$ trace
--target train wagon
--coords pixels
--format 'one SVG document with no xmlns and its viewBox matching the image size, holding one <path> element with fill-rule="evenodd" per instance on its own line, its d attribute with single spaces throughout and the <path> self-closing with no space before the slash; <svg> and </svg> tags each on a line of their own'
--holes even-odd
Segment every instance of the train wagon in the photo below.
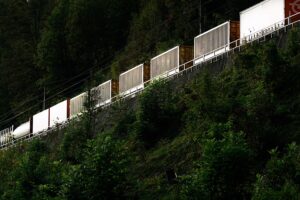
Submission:
<svg viewBox="0 0 300 200">
<path fill-rule="evenodd" d="M 85 92 L 75 97 L 70 99 L 70 117 L 71 119 L 82 114 L 85 110 L 85 104 L 87 100 L 88 95 L 87 92 Z"/>
<path fill-rule="evenodd" d="M 12 136 L 12 135 L 14 128 L 12 125 L 10 128 L 5 129 L 1 131 L 0 132 L 0 146 L 7 144 L 10 140 L 11 142 Z"/>
<path fill-rule="evenodd" d="M 297 21 L 299 21 L 300 19 L 300 0 L 285 0 L 285 17 L 289 17 L 288 18 L 285 22 L 286 23 L 291 23 Z"/>
<path fill-rule="evenodd" d="M 240 21 L 241 25 L 240 30 L 240 38 L 242 43 L 245 43 L 254 39 L 262 36 L 262 35 L 275 30 L 281 28 L 286 24 L 300 19 L 300 0 L 266 0 L 261 2 L 241 12 L 240 13 Z M 298 15 L 294 14 L 298 13 Z"/>
<path fill-rule="evenodd" d="M 68 120 L 70 115 L 70 102 L 69 100 L 65 100 L 65 101 L 59 103 L 55 105 L 50 108 L 49 109 L 49 127 L 52 127 L 56 125 L 64 122 Z"/>
<path fill-rule="evenodd" d="M 32 117 L 31 128 L 32 130 L 30 131 L 34 134 L 36 134 L 40 132 L 48 129 L 50 125 L 49 122 L 49 118 L 50 112 L 49 114 L 49 109 L 47 109 L 43 111 L 37 114 L 36 114 Z"/>
<path fill-rule="evenodd" d="M 179 72 L 180 68 L 180 66 L 192 60 L 193 58 L 193 47 L 191 46 L 187 46 L 181 45 L 173 48 L 151 59 L 150 64 L 150 79 L 154 79 L 171 75 Z"/>
<path fill-rule="evenodd" d="M 112 97 L 117 94 L 118 94 L 118 81 L 114 80 L 110 80 L 108 81 L 103 83 L 96 87 L 91 90 L 91 95 L 94 102 L 96 108 L 108 104 L 112 102 Z"/>
<path fill-rule="evenodd" d="M 227 51 L 232 47 L 239 45 L 238 41 L 237 40 L 236 44 L 230 44 L 240 38 L 240 23 L 237 21 L 228 21 L 199 35 L 194 38 L 194 64 L 198 64 L 217 55 L 221 54 Z"/>
<path fill-rule="evenodd" d="M 136 91 L 144 88 L 144 83 L 150 80 L 150 68 L 149 64 L 144 63 L 137 66 L 119 75 L 119 94 L 122 96 L 132 93 Z"/>
<path fill-rule="evenodd" d="M 11 134 L 14 139 L 17 139 L 25 136 L 29 134 L 30 134 L 31 127 L 29 126 L 31 126 L 30 121 L 27 122 L 22 124 L 13 131 L 12 134 Z"/>
</svg>

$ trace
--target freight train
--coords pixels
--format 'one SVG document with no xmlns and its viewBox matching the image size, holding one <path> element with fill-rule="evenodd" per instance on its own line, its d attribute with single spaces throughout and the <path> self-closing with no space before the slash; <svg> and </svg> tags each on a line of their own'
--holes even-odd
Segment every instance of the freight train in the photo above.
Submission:
<svg viewBox="0 0 300 200">
<path fill-rule="evenodd" d="M 94 98 L 96 107 L 102 107 L 111 104 L 117 95 L 120 98 L 133 94 L 144 89 L 146 83 L 150 83 L 156 79 L 173 76 L 181 71 L 193 66 L 198 65 L 217 56 L 221 55 L 233 49 L 250 42 L 258 39 L 284 27 L 295 24 L 300 21 L 300 0 L 266 0 L 240 12 L 240 21 L 228 21 L 210 30 L 199 35 L 194 38 L 194 46 L 189 46 L 179 45 L 153 58 L 149 61 L 138 65 L 127 71 L 120 74 L 118 81 L 114 80 L 109 80 L 90 90 L 95 94 Z M 0 132 L 0 147 L 4 146 L 12 141 L 31 136 L 37 135 L 71 119 L 85 112 L 85 105 L 88 95 L 87 91 L 75 97 L 66 100 L 36 114 L 31 117 L 29 121 L 24 123 L 15 129 L 13 126 Z"/>
</svg>

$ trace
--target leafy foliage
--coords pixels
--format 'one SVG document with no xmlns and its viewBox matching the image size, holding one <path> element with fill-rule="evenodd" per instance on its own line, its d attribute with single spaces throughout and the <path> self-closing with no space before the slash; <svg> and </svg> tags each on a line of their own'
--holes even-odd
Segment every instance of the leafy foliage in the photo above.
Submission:
<svg viewBox="0 0 300 200">
<path fill-rule="evenodd" d="M 203 143 L 203 150 L 201 159 L 198 165 L 201 166 L 191 175 L 183 178 L 183 182 L 184 182 L 182 191 L 183 199 L 245 199 L 247 196 L 247 186 L 249 183 L 249 176 L 251 172 L 252 160 L 252 153 L 246 142 L 243 133 L 235 133 L 230 130 L 226 130 L 228 125 L 218 125 L 212 128 Z M 220 132 L 221 129 L 225 129 L 224 132 Z"/>
<path fill-rule="evenodd" d="M 182 112 L 178 103 L 178 97 L 170 92 L 171 90 L 170 86 L 167 82 L 163 81 L 158 81 L 150 86 L 142 95 L 140 99 L 140 106 L 139 110 L 137 114 L 136 133 L 138 138 L 140 138 L 147 148 L 151 147 L 157 143 L 160 139 L 165 138 L 171 138 L 177 135 L 180 127 L 181 121 L 181 114 Z"/>
<path fill-rule="evenodd" d="M 130 183 L 127 177 L 128 167 L 130 156 L 124 148 L 121 142 L 115 141 L 109 136 L 104 135 L 88 142 L 84 155 L 84 160 L 80 166 L 70 175 L 73 176 L 69 184 L 66 196 L 69 199 L 121 199 L 126 197 L 126 193 L 130 187 Z"/>
<path fill-rule="evenodd" d="M 299 172 L 300 168 L 300 162 L 299 147 L 295 143 L 289 144 L 288 151 L 282 156 L 280 156 L 278 150 L 274 149 L 270 151 L 271 157 L 267 164 L 263 175 L 257 175 L 257 180 L 255 184 L 254 194 L 252 199 L 256 200 L 271 199 L 299 199 L 300 191 L 300 177 Z"/>
</svg>

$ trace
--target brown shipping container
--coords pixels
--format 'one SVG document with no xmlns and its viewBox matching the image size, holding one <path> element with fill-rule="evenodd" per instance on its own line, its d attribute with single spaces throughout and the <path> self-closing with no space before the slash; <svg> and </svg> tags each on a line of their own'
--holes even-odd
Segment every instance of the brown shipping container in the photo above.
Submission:
<svg viewBox="0 0 300 200">
<path fill-rule="evenodd" d="M 213 53 L 215 50 L 215 54 L 220 54 L 224 52 L 230 48 L 234 47 L 237 44 L 232 44 L 229 48 L 229 44 L 234 41 L 238 40 L 240 36 L 240 23 L 237 21 L 228 21 L 224 23 L 195 37 L 194 42 L 194 53 L 195 63 L 199 63 L 199 60 L 204 59 L 203 56 L 206 58 L 212 57 L 214 55 Z"/>
<path fill-rule="evenodd" d="M 230 43 L 235 41 L 239 39 L 240 39 L 240 22 L 238 21 L 230 21 Z M 234 47 L 235 43 L 234 45 L 233 43 L 231 47 Z"/>
<path fill-rule="evenodd" d="M 186 66 L 182 66 L 182 69 L 190 67 L 193 65 L 193 61 L 194 51 L 193 46 L 186 46 L 182 45 L 181 47 L 180 45 L 180 65 L 186 64 Z"/>
<path fill-rule="evenodd" d="M 179 71 L 179 69 L 180 65 L 184 64 L 189 61 L 193 60 L 193 48 L 194 47 L 181 45 L 182 46 L 177 46 L 155 57 L 151 59 L 150 64 L 150 69 L 151 79 L 158 77 L 162 75 L 166 75 L 167 72 L 171 73 L 175 73 Z"/>
<path fill-rule="evenodd" d="M 112 88 L 111 93 L 111 98 L 119 94 L 119 85 L 118 80 L 112 80 L 112 84 L 111 87 L 112 87 L 111 90 Z"/>
<path fill-rule="evenodd" d="M 150 64 L 148 63 L 144 63 L 144 83 L 150 80 Z"/>
</svg>

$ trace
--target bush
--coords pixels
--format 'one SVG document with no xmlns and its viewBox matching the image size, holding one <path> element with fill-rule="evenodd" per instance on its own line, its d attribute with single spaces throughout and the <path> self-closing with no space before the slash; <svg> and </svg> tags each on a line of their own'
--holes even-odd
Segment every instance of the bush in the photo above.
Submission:
<svg viewBox="0 0 300 200">
<path fill-rule="evenodd" d="M 208 138 L 204 140 L 202 157 L 200 162 L 198 163 L 199 167 L 192 175 L 183 177 L 183 186 L 181 191 L 182 199 L 245 199 L 248 195 L 247 187 L 251 181 L 249 179 L 252 163 L 252 153 L 245 141 L 244 134 L 240 133 L 235 133 L 228 129 L 228 125 L 214 125 L 208 134 Z M 217 130 L 227 130 L 224 132 L 220 132 Z"/>
<path fill-rule="evenodd" d="M 73 169 L 70 175 L 72 177 L 70 181 L 67 185 L 67 189 L 65 195 L 67 199 L 87 199 L 91 200 L 106 199 L 122 199 L 127 198 L 125 194 L 128 194 L 131 185 L 129 180 L 127 178 L 130 157 L 127 150 L 120 141 L 114 140 L 109 135 L 101 135 L 94 140 L 90 140 L 87 145 L 87 147 L 84 152 L 84 159 L 81 165 Z"/>
<path fill-rule="evenodd" d="M 65 134 L 63 138 L 63 140 L 61 144 L 61 156 L 65 161 L 70 162 L 74 164 L 77 164 L 81 162 L 82 158 L 82 150 L 86 147 L 86 143 L 89 137 L 89 136 L 84 125 L 86 123 L 84 119 L 81 123 L 77 121 L 73 123 L 70 123 L 69 127 L 66 129 Z"/>
<path fill-rule="evenodd" d="M 172 138 L 176 136 L 180 131 L 181 123 L 182 111 L 179 105 L 178 106 L 179 99 L 177 95 L 171 92 L 171 86 L 167 82 L 163 81 L 158 81 L 149 86 L 140 98 L 139 105 L 139 109 L 137 113 L 136 132 L 138 137 L 144 144 L 146 148 L 152 147 L 160 140 L 164 138 Z"/>
<path fill-rule="evenodd" d="M 59 195 L 60 187 L 62 184 L 61 173 L 62 175 L 62 166 L 60 162 L 53 161 L 48 157 L 47 153 L 47 149 L 44 143 L 40 141 L 33 141 L 26 150 L 27 153 L 21 154 L 19 158 L 14 161 L 18 163 L 18 165 L 11 169 L 10 177 L 10 181 L 7 181 L 5 187 L 6 187 L 3 193 L 0 197 L 2 199 L 56 199 Z"/>
<path fill-rule="evenodd" d="M 287 153 L 281 156 L 277 149 L 270 151 L 271 157 L 266 166 L 265 172 L 262 175 L 258 173 L 257 178 L 254 188 L 253 196 L 252 200 L 281 200 L 288 199 L 295 200 L 300 198 L 300 148 L 294 143 L 289 145 Z"/>
</svg>

